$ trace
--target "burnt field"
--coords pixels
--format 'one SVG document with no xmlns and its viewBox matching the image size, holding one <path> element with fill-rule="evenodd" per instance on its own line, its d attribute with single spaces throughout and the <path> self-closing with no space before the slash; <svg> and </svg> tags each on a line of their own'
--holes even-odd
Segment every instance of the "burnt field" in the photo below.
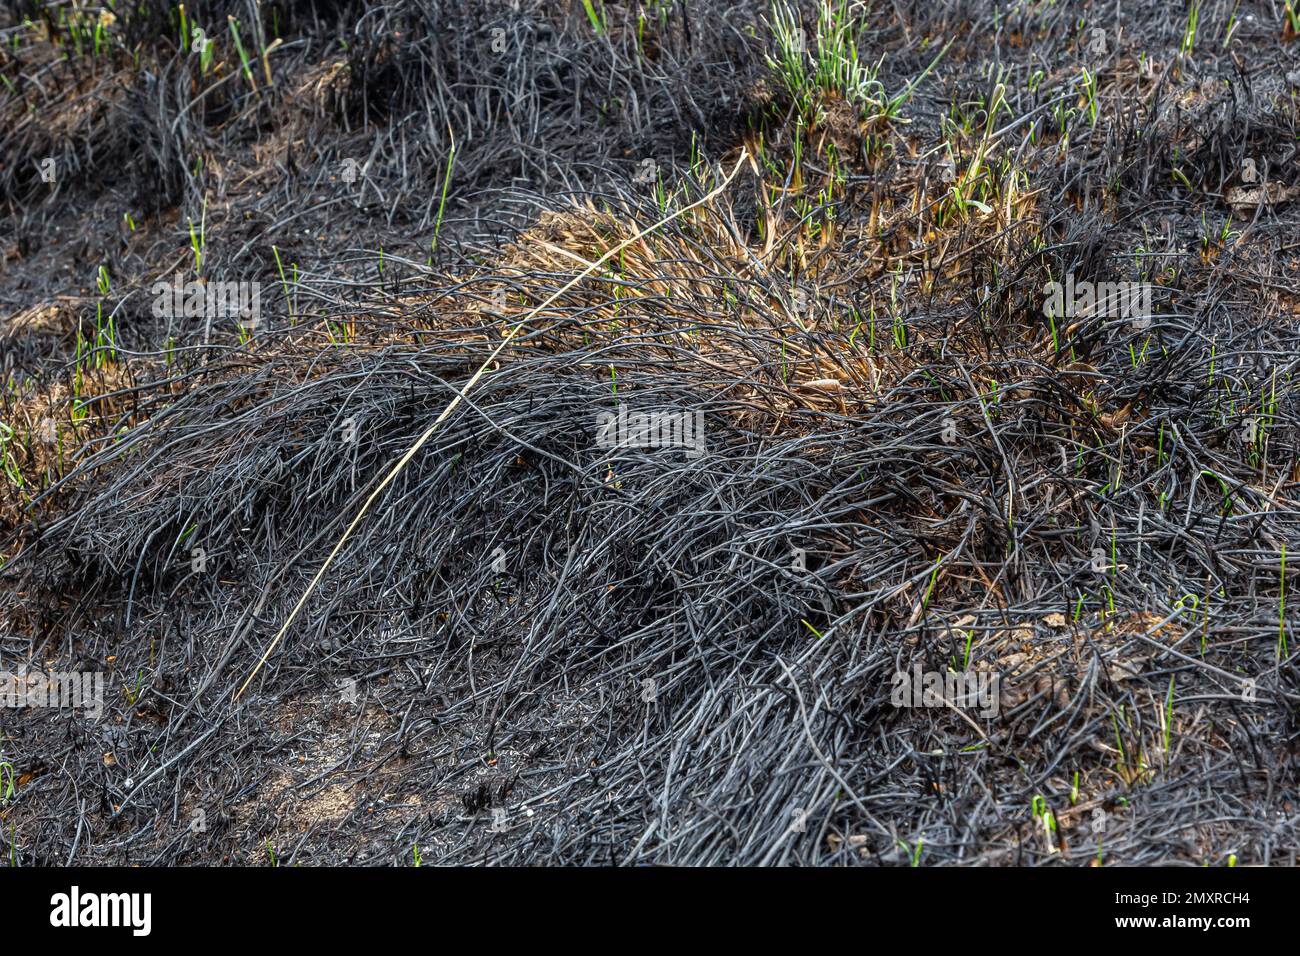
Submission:
<svg viewBox="0 0 1300 956">
<path fill-rule="evenodd" d="M 555 2 L 9 2 L 0 18 L 0 852 L 13 866 L 358 864 L 1048 866 L 1293 864 L 1300 833 L 1297 780 L 1300 526 L 1300 11 L 1279 0 L 1259 2 Z"/>
</svg>

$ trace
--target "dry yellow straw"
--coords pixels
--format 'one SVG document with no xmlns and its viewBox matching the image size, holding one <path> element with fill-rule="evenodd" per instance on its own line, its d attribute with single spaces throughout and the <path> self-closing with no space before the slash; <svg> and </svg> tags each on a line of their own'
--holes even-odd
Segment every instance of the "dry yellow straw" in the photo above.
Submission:
<svg viewBox="0 0 1300 956">
<path fill-rule="evenodd" d="M 344 545 L 380 494 L 389 486 L 440 425 L 444 422 L 523 325 L 604 263 L 627 247 L 689 211 L 704 204 L 724 192 L 736 176 L 747 157 L 747 153 L 744 149 L 731 172 L 720 185 L 703 197 L 640 231 L 609 250 L 540 304 L 528 312 L 512 326 L 499 344 L 437 418 L 408 449 L 369 496 L 334 547 L 298 602 L 262 655 L 256 666 L 232 698 L 237 701 L 257 675 L 289 628 Z"/>
</svg>

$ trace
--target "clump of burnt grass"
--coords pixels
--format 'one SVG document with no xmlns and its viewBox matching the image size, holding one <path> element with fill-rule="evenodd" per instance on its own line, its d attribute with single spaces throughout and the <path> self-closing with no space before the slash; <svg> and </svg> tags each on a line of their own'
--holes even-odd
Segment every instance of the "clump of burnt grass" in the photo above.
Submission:
<svg viewBox="0 0 1300 956">
<path fill-rule="evenodd" d="M 1216 58 L 1185 51 L 1182 27 L 1140 12 L 1121 47 L 1080 60 L 1092 36 L 1072 11 L 1025 6 L 994 28 L 1006 63 L 989 56 L 987 32 L 938 4 L 895 15 L 836 6 L 858 54 L 877 50 L 880 88 L 911 92 L 884 118 L 831 82 L 806 102 L 777 75 L 731 91 L 735 125 L 712 128 L 719 90 L 775 49 L 769 8 L 592 7 L 593 18 L 381 4 L 357 19 L 344 69 L 329 68 L 331 26 L 299 21 L 322 99 L 281 94 L 321 156 L 372 156 L 361 200 L 334 183 L 317 220 L 356 244 L 328 256 L 289 234 L 320 173 L 288 165 L 278 184 L 237 141 L 255 121 L 224 118 L 204 149 L 265 179 L 262 195 L 232 185 L 208 207 L 209 276 L 238 268 L 240 245 L 279 258 L 265 323 L 251 336 L 177 329 L 174 350 L 129 327 L 114 351 L 131 384 L 96 383 L 106 433 L 13 503 L 5 525 L 5 653 L 61 659 L 110 674 L 106 723 L 26 713 L 6 737 L 6 756 L 26 778 L 9 809 L 21 862 L 247 862 L 271 844 L 286 861 L 394 862 L 418 846 L 425 862 L 807 864 L 1268 862 L 1296 841 L 1275 811 L 1295 794 L 1296 682 L 1285 552 L 1296 548 L 1296 332 L 1282 275 L 1294 275 L 1294 204 L 1264 199 L 1224 234 L 1233 163 L 1249 154 L 1273 182 L 1291 126 L 1277 92 L 1229 106 L 1232 83 L 1194 111 L 1171 110 Z M 1046 285 L 1069 282 L 1145 281 L 1157 287 L 1152 316 L 1044 315 Z M 899 707 L 892 688 L 915 670 L 997 681 L 993 715 L 958 705 Z M 363 502 L 458 393 L 466 397 L 375 502 L 259 672 L 258 662 Z M 560 294 L 607 252 L 713 191 L 739 160 L 743 173 L 718 196 L 646 234 Z M 164 230 L 130 275 L 155 277 L 188 247 Z M 448 174 L 454 208 L 435 256 L 426 250 Z M 652 414 L 679 430 L 665 444 L 634 428 Z M 1240 26 L 1229 41 L 1271 51 L 1278 40 Z M 1126 68 L 1139 53 L 1168 63 L 1156 80 Z M 528 49 L 546 22 L 555 75 Z M 586 145 L 598 178 L 560 171 Z M 746 50 L 730 80 L 716 65 L 720 50 Z M 584 111 L 589 95 L 623 99 L 608 115 Z M 787 14 L 816 36 L 818 5 Z M 315 755 L 300 768 L 284 757 L 289 747 Z"/>
</svg>

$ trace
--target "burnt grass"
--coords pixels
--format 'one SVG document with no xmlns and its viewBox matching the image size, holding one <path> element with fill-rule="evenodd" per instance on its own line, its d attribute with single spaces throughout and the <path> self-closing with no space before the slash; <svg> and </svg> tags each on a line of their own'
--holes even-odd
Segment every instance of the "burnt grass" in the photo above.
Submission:
<svg viewBox="0 0 1300 956">
<path fill-rule="evenodd" d="M 1297 801 L 1297 350 L 1300 345 L 1300 45 L 1280 3 L 1204 0 L 1189 43 L 1188 4 L 895 1 L 852 6 L 853 42 L 886 94 L 870 106 L 829 83 L 800 98 L 780 78 L 769 3 L 593 3 L 508 2 L 186 4 L 119 3 L 6 3 L 0 16 L 0 466 L 0 671 L 102 672 L 105 709 L 0 708 L 0 845 L 12 864 L 592 864 L 1002 865 L 1291 864 L 1300 835 Z M 705 452 L 598 443 L 597 416 L 620 409 L 700 412 Z M 965 706 L 896 707 L 893 675 L 918 669 L 997 677 L 996 715 Z M 154 283 L 260 282 L 260 322 L 159 311 Z M 1045 286 L 1063 280 L 1148 284 L 1151 316 L 1044 315 Z M 382 480 L 459 393 L 465 397 L 378 495 L 313 587 L 313 580 Z M 811 38 L 819 3 L 800 10 Z"/>
</svg>

